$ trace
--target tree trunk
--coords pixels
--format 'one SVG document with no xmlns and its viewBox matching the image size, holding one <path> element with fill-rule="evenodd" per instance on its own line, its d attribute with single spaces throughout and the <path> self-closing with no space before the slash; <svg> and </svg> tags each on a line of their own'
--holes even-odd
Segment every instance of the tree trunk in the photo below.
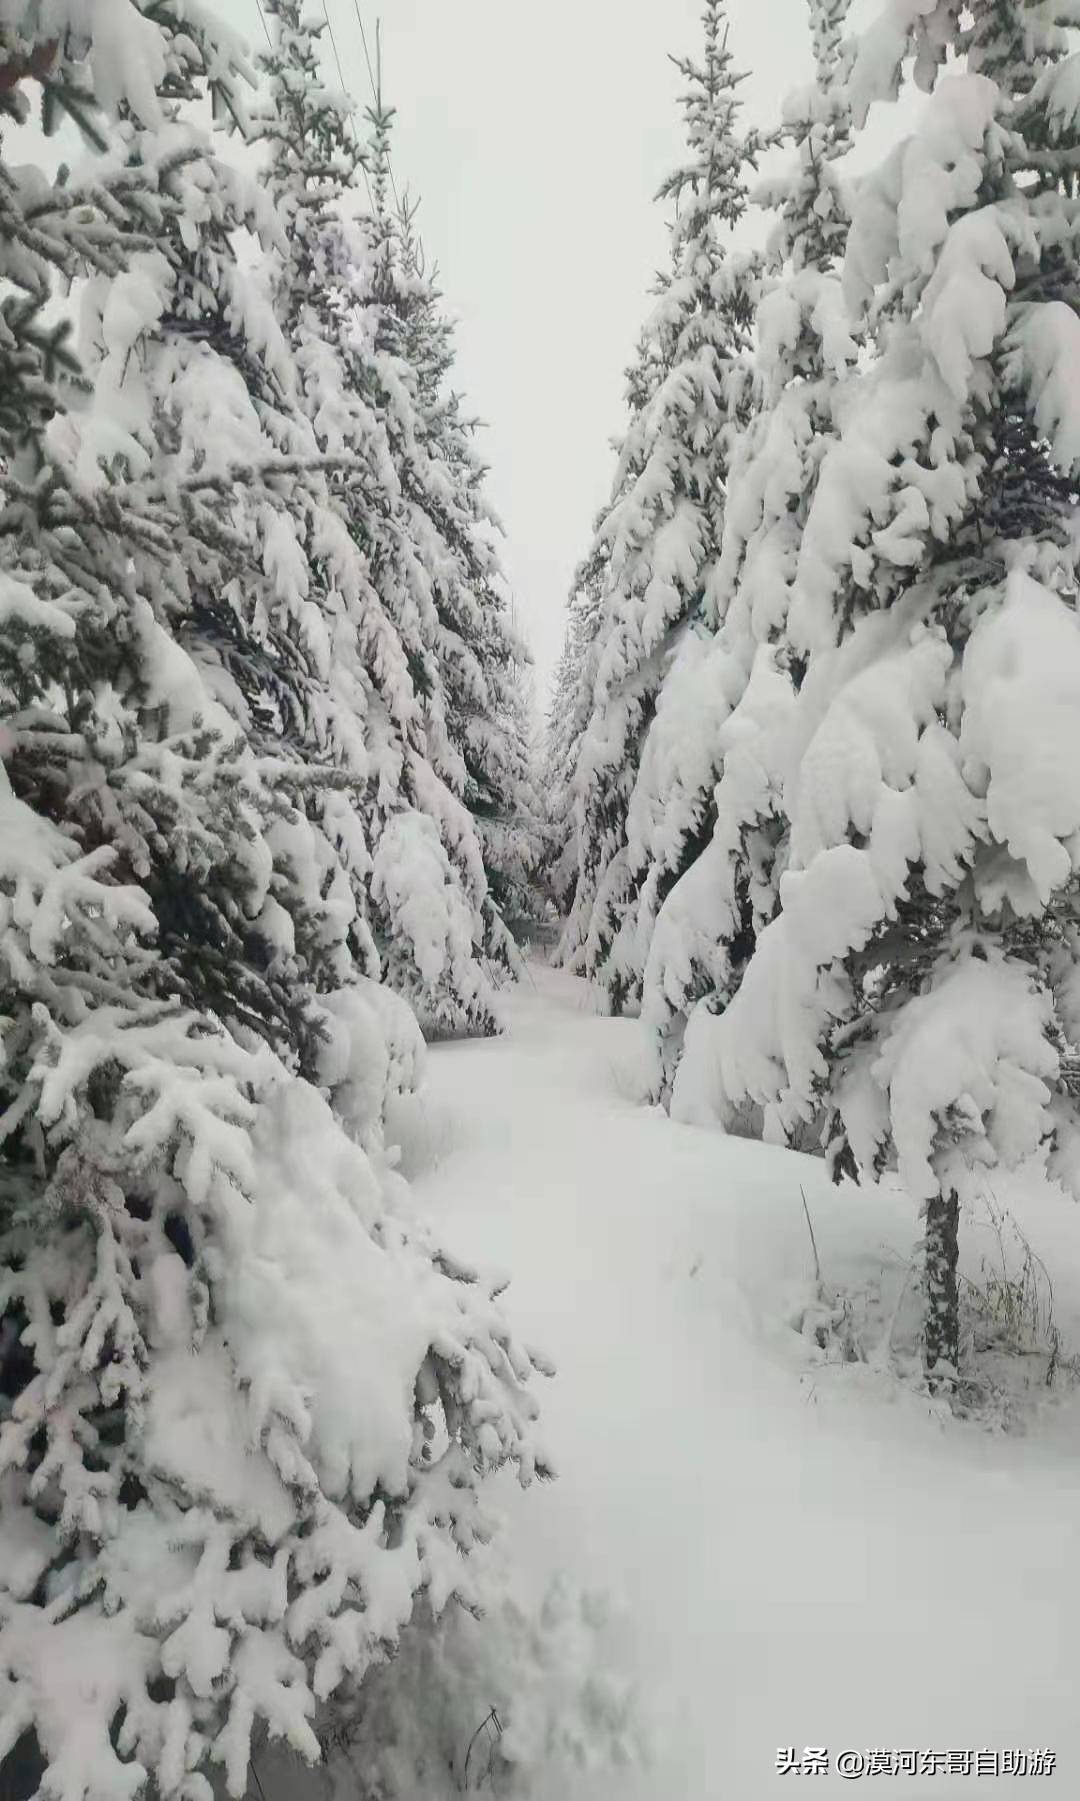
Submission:
<svg viewBox="0 0 1080 1801">
<path fill-rule="evenodd" d="M 946 1195 L 939 1193 L 926 1203 L 925 1252 L 926 1316 L 925 1326 L 925 1367 L 932 1389 L 958 1374 L 959 1355 L 958 1243 L 959 1201 L 957 1195 L 951 1191 Z"/>
</svg>

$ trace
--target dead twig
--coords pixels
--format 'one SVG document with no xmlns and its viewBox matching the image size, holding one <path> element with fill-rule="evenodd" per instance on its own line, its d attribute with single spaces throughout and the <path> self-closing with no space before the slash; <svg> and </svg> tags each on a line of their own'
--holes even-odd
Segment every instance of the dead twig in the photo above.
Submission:
<svg viewBox="0 0 1080 1801">
<path fill-rule="evenodd" d="M 814 1261 L 816 1280 L 819 1292 L 822 1288 L 822 1274 L 820 1260 L 813 1226 L 804 1189 L 800 1186 L 801 1197 L 810 1237 Z"/>
<path fill-rule="evenodd" d="M 494 1752 L 494 1745 L 502 1734 L 503 1728 L 494 1705 L 488 1714 L 480 1723 L 471 1738 L 467 1749 L 462 1780 L 462 1790 L 467 1792 L 469 1785 L 469 1766 L 475 1744 L 481 1733 L 489 1726 L 493 1726 L 495 1735 L 492 1747 L 492 1755 L 489 1759 L 486 1775 L 490 1779 L 492 1775 Z M 477 1787 L 481 1787 L 485 1777 L 481 1777 Z"/>
</svg>

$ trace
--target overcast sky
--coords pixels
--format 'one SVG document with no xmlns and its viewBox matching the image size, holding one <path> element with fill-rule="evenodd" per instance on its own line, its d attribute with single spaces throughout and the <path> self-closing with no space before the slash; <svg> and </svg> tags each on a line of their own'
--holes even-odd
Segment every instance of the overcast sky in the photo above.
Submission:
<svg viewBox="0 0 1080 1801">
<path fill-rule="evenodd" d="M 663 214 L 650 198 L 681 152 L 680 83 L 667 55 L 701 50 L 700 0 L 450 0 L 325 0 L 347 87 L 362 107 L 371 99 L 356 6 L 374 52 L 374 24 L 381 9 L 385 98 L 398 108 L 394 158 L 397 181 L 421 197 L 420 226 L 429 252 L 438 262 L 449 310 L 459 319 L 459 386 L 488 427 L 483 440 L 491 496 L 507 530 L 506 565 L 515 589 L 520 622 L 534 651 L 541 700 L 561 644 L 564 602 L 574 567 L 588 547 L 592 517 L 606 498 L 612 470 L 610 440 L 622 423 L 623 372 L 646 312 L 651 275 L 665 260 Z M 804 0 L 731 0 L 731 43 L 738 65 L 751 71 L 744 90 L 749 115 L 763 123 L 775 121 L 785 90 L 808 76 L 810 61 Z M 256 0 L 217 0 L 255 45 L 264 41 Z"/>
</svg>

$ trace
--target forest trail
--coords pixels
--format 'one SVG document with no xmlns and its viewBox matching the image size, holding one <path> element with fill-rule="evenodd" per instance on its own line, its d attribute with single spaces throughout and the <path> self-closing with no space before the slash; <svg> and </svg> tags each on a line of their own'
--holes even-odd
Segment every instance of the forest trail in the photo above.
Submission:
<svg viewBox="0 0 1080 1801">
<path fill-rule="evenodd" d="M 1080 1741 L 1066 1638 L 1080 1612 L 1080 1422 L 1074 1399 L 1052 1408 L 1023 1436 L 940 1422 L 927 1400 L 867 1365 L 812 1366 L 813 1348 L 790 1324 L 812 1291 L 812 1257 L 799 1187 L 806 1191 L 826 1280 L 855 1290 L 910 1257 L 917 1224 L 902 1199 L 833 1191 L 819 1162 L 673 1123 L 630 1100 L 636 1027 L 592 1015 L 583 984 L 536 965 L 513 998 L 509 1037 L 433 1049 L 420 1132 L 407 1157 L 419 1204 L 452 1251 L 512 1275 L 505 1305 L 516 1327 L 555 1358 L 559 1376 L 542 1390 L 546 1441 L 561 1473 L 557 1483 L 523 1493 L 503 1485 L 506 1554 L 522 1583 L 541 1589 L 557 1572 L 606 1591 L 627 1616 L 620 1640 L 653 1744 L 650 1767 L 553 1779 L 550 1801 L 764 1801 L 792 1787 L 776 1769 L 777 1748 L 965 1750 L 1049 1747 L 1057 1752 L 1057 1785 L 1078 1792 Z M 909 1797 L 995 1793 L 992 1781 L 954 1775 L 895 1777 L 885 1791 Z M 835 1772 L 812 1786 L 821 1799 L 852 1792 Z M 1028 1793 L 1028 1781 L 1003 1779 L 997 1794 Z"/>
</svg>

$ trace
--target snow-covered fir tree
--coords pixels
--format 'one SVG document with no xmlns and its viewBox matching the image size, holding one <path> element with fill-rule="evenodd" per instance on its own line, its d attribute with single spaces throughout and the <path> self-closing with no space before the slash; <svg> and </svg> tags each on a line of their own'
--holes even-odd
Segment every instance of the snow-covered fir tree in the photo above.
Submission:
<svg viewBox="0 0 1080 1801">
<path fill-rule="evenodd" d="M 856 348 L 839 278 L 847 231 L 847 207 L 836 164 L 850 146 L 850 122 L 839 43 L 846 7 L 842 0 L 809 0 L 815 80 L 786 99 L 781 137 L 793 151 L 781 172 L 758 184 L 753 198 L 774 211 L 756 314 L 752 414 L 731 450 L 722 543 L 711 592 L 719 629 L 690 637 L 661 694 L 634 805 L 640 809 L 647 795 L 682 863 L 648 930 L 642 1014 L 647 1029 L 652 1097 L 668 1097 L 689 1010 L 702 997 L 717 1010 L 734 994 L 760 930 L 777 909 L 776 885 L 787 852 L 779 748 L 802 668 L 787 639 L 787 617 L 803 529 Z"/>
<path fill-rule="evenodd" d="M 608 573 L 608 546 L 598 541 L 575 573 L 567 605 L 563 646 L 556 670 L 546 728 L 544 755 L 546 801 L 543 870 L 545 884 L 560 917 L 569 914 L 579 879 L 580 862 L 575 813 L 574 780 L 583 735 L 591 717 L 596 650 Z M 577 911 L 579 919 L 588 915 L 583 895 Z M 594 532 L 598 532 L 601 520 L 594 521 Z"/>
<path fill-rule="evenodd" d="M 144 886 L 154 907 L 162 965 L 178 1002 L 212 1009 L 231 1026 L 253 1030 L 312 1074 L 314 1050 L 292 964 L 274 956 L 285 902 L 310 979 L 325 950 L 330 985 L 347 970 L 344 935 L 328 917 L 333 874 L 315 839 L 297 829 L 306 773 L 280 746 L 259 734 L 259 715 L 301 713 L 306 698 L 287 604 L 269 649 L 256 623 L 276 606 L 274 557 L 288 535 L 291 494 L 319 449 L 291 433 L 283 348 L 257 292 L 239 270 L 230 237 L 245 226 L 266 227 L 255 190 L 209 154 L 205 134 L 183 114 L 207 83 L 169 34 L 154 33 L 167 107 L 145 100 L 115 121 L 112 146 L 85 179 L 124 199 L 126 222 L 109 266 L 78 256 L 53 268 L 74 278 L 79 350 L 87 389 L 10 461 L 10 476 L 42 488 L 32 496 L 36 534 L 54 556 L 65 528 L 80 538 L 50 571 L 54 585 L 75 554 L 69 577 L 128 592 L 102 672 L 78 703 L 80 733 L 96 747 L 100 781 L 81 778 L 77 804 L 85 833 L 102 840 L 125 834 L 127 868 Z M 156 704 L 137 702 L 162 750 L 162 773 L 144 784 L 111 777 L 133 754 L 125 714 L 146 659 L 157 657 Z M 71 777 L 64 753 L 45 730 L 14 745 L 11 767 L 40 760 L 37 776 L 46 797 Z M 35 689 L 44 708 L 66 688 L 81 696 L 83 681 L 30 656 L 11 692 L 25 712 Z M 260 780 L 279 818 L 265 819 L 234 759 L 253 737 L 277 759 Z M 204 758 L 205 821 L 186 821 L 187 780 Z M 92 206 L 81 192 L 87 234 L 103 235 Z M 232 85 L 224 76 L 214 87 L 236 108 Z M 160 696 L 172 678 L 177 690 L 169 705 Z"/>
<path fill-rule="evenodd" d="M 437 818 L 472 910 L 474 941 L 489 967 L 515 972 L 519 956 L 496 899 L 506 892 L 499 859 L 514 867 L 512 834 L 525 816 L 525 796 L 515 793 L 515 775 L 525 771 L 523 746 L 515 746 L 514 682 L 527 654 L 510 626 L 508 596 L 497 553 L 498 524 L 483 498 L 483 467 L 475 452 L 475 427 L 447 382 L 453 362 L 452 335 L 433 276 L 427 273 L 408 204 L 391 207 L 390 142 L 393 114 L 378 95 L 369 113 L 371 132 L 373 275 L 367 301 L 373 352 L 367 372 L 374 404 L 384 419 L 402 490 L 401 577 L 413 588 L 426 667 L 422 682 L 435 787 L 425 775 L 423 799 Z"/>
<path fill-rule="evenodd" d="M 319 24 L 290 0 L 271 6 L 275 43 L 267 56 L 270 96 L 256 123 L 271 150 L 270 186 L 289 225 L 273 285 L 276 309 L 296 360 L 301 406 L 327 455 L 349 455 L 349 467 L 330 474 L 325 497 L 307 510 L 308 611 L 321 618 L 323 680 L 342 697 L 335 755 L 364 783 L 354 834 L 353 865 L 365 893 L 373 940 L 388 980 L 411 1000 L 428 1031 L 494 1030 L 500 1017 L 490 969 L 515 964 L 515 952 L 489 889 L 481 841 L 467 802 L 468 776 L 449 697 L 459 676 L 459 638 L 448 632 L 442 613 L 466 590 L 435 511 L 443 505 L 480 535 L 480 470 L 451 463 L 446 444 L 469 438 L 457 404 L 442 388 L 451 359 L 437 323 L 426 336 L 415 321 L 436 305 L 416 256 L 409 217 L 390 208 L 389 113 L 373 108 L 371 145 L 357 147 L 347 99 L 329 88 L 321 72 Z M 472 752 L 482 772 L 489 747 L 495 771 L 504 740 L 493 734 Z M 477 550 L 490 590 L 500 579 L 493 550 Z M 446 418 L 442 444 L 435 445 L 432 421 Z M 501 593 L 483 615 L 503 618 Z"/>
<path fill-rule="evenodd" d="M 676 1083 L 675 1110 L 685 1117 L 729 1113 L 748 1097 L 763 1108 L 767 1136 L 788 1141 L 801 1120 L 822 1125 L 836 1170 L 871 1176 L 893 1167 L 925 1213 L 926 1368 L 933 1384 L 953 1384 L 958 1366 L 957 1239 L 961 1208 L 989 1168 L 1045 1160 L 1076 1189 L 1076 1128 L 1069 1073 L 1077 1036 L 1075 906 L 1080 817 L 1080 632 L 1077 621 L 1078 325 L 1077 58 L 1055 14 L 1011 0 L 979 7 L 889 8 L 859 43 L 849 90 L 858 123 L 873 100 L 895 96 L 908 58 L 930 97 L 918 126 L 858 188 L 844 271 L 850 298 L 874 335 L 876 356 L 849 385 L 835 439 L 826 448 L 801 540 L 786 629 L 806 669 L 783 752 L 784 807 L 791 835 L 778 916 L 762 931 L 738 992 L 721 1014 L 694 1013 Z"/>
<path fill-rule="evenodd" d="M 704 14 L 704 58 L 676 62 L 686 84 L 682 102 L 688 141 L 688 158 L 664 183 L 657 198 L 676 209 L 671 228 L 672 265 L 645 338 L 640 399 L 623 444 L 612 503 L 599 530 L 609 555 L 609 581 L 599 633 L 592 715 L 582 740 L 577 774 L 580 875 L 567 938 L 574 964 L 594 978 L 614 1012 L 640 993 L 648 919 L 679 871 L 685 833 L 664 819 L 663 779 L 632 800 L 646 759 L 644 749 L 670 666 L 691 652 L 685 644 L 716 625 L 709 591 L 718 556 L 731 433 L 746 400 L 755 274 L 752 260 L 733 253 L 728 237 L 746 209 L 748 177 L 760 148 L 759 134 L 739 127 L 738 76 L 727 46 L 727 27 L 722 0 L 708 0 Z"/>
<path fill-rule="evenodd" d="M 339 778 L 285 745 L 284 702 L 296 694 L 307 718 L 301 579 L 308 506 L 327 466 L 291 397 L 295 378 L 271 309 L 244 279 L 232 247 L 242 222 L 281 246 L 280 229 L 195 121 L 209 90 L 241 112 L 229 43 L 181 6 L 103 8 L 15 1 L 0 27 L 0 90 L 6 135 L 39 77 L 88 124 L 99 101 L 109 148 L 73 179 L 0 159 L 4 291 L 0 315 L 0 1071 L 0 1773 L 46 1794 L 209 1799 L 213 1769 L 233 1796 L 246 1792 L 251 1746 L 268 1733 L 314 1759 L 320 1708 L 387 1654 L 417 1606 L 476 1596 L 468 1552 L 489 1531 L 475 1494 L 479 1474 L 509 1461 L 526 1480 L 537 1468 L 528 1356 L 516 1347 L 489 1293 L 429 1242 L 383 1152 L 381 1119 L 388 1093 L 411 1083 L 422 1047 L 402 1003 L 352 970 L 353 887 L 308 790 Z M 84 368 L 50 315 L 59 284 L 75 284 Z"/>
<path fill-rule="evenodd" d="M 526 924 L 535 916 L 534 874 L 540 854 L 540 823 L 533 764 L 529 653 L 513 625 L 509 589 L 497 552 L 502 528 L 484 493 L 487 470 L 476 449 L 479 422 L 466 414 L 452 383 L 455 360 L 452 324 L 444 310 L 435 268 L 429 271 L 415 223 L 416 208 L 403 199 L 397 217 L 400 261 L 413 282 L 403 309 L 400 354 L 415 378 L 417 419 L 414 443 L 426 456 L 408 461 L 408 474 L 419 479 L 414 497 L 422 523 L 419 531 L 439 556 L 431 574 L 440 628 L 438 651 L 445 696 L 447 734 L 465 772 L 461 793 L 476 826 L 492 901 L 502 921 Z M 489 919 L 489 949 L 511 969 L 517 959 L 497 919 Z"/>
<path fill-rule="evenodd" d="M 591 833 L 579 799 L 576 775 L 583 739 L 593 715 L 598 659 L 603 642 L 604 602 L 611 587 L 612 544 L 602 530 L 608 513 L 635 478 L 623 455 L 623 443 L 663 379 L 665 346 L 650 317 L 638 339 L 633 360 L 624 372 L 624 397 L 629 426 L 622 439 L 611 440 L 617 470 L 609 502 L 593 519 L 591 548 L 574 573 L 567 602 L 564 642 L 549 710 L 545 755 L 549 781 L 548 844 L 545 866 L 558 910 L 564 921 L 558 952 L 559 961 L 571 968 L 580 968 L 605 852 L 602 843 Z M 665 294 L 670 276 L 658 273 L 651 292 L 657 301 Z"/>
</svg>

